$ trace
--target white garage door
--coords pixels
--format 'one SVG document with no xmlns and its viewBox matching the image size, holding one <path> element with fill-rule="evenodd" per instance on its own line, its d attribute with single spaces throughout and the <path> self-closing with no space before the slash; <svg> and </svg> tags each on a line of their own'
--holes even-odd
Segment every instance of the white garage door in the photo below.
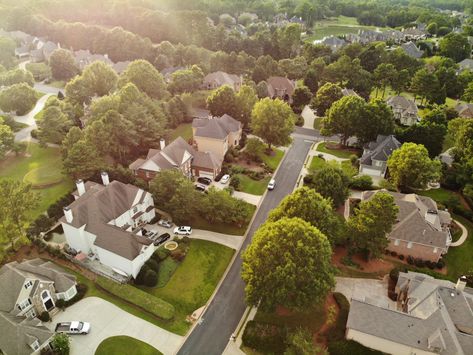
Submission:
<svg viewBox="0 0 473 355">
<path fill-rule="evenodd" d="M 204 171 L 199 171 L 199 177 L 207 177 L 213 180 L 214 178 L 214 177 L 213 173 Z"/>
<path fill-rule="evenodd" d="M 381 176 L 382 172 L 378 170 L 374 169 L 373 169 L 362 167 L 361 172 L 359 173 L 367 175 L 376 176 L 378 177 Z"/>
</svg>

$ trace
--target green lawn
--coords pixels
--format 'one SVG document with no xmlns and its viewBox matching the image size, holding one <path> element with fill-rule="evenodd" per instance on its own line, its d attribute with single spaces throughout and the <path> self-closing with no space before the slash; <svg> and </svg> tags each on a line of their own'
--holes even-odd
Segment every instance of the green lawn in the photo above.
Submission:
<svg viewBox="0 0 473 355">
<path fill-rule="evenodd" d="M 176 310 L 176 314 L 174 322 L 179 322 L 186 331 L 190 326 L 185 320 L 187 315 L 191 314 L 206 303 L 214 291 L 233 256 L 234 250 L 216 243 L 203 240 L 192 239 L 190 243 L 190 249 L 184 260 L 165 287 L 159 288 L 158 287 L 150 288 L 142 286 L 141 289 L 166 301 L 174 305 Z"/>
<path fill-rule="evenodd" d="M 339 165 L 344 172 L 350 177 L 352 177 L 358 174 L 358 170 L 354 167 L 353 167 L 351 163 L 348 159 L 347 161 L 342 161 L 340 165 L 337 161 L 331 161 L 331 164 Z M 317 156 L 313 156 L 313 157 L 309 166 L 309 170 L 318 170 L 325 166 L 327 163 L 327 161 Z"/>
<path fill-rule="evenodd" d="M 353 155 L 360 155 L 360 151 L 359 150 L 347 149 L 333 149 L 327 148 L 327 143 L 334 143 L 332 142 L 322 142 L 317 146 L 316 150 L 325 153 L 333 155 L 337 157 L 345 159 L 349 159 Z"/>
<path fill-rule="evenodd" d="M 179 266 L 179 262 L 170 257 L 167 257 L 167 258 L 159 263 L 158 278 L 157 288 L 158 287 L 164 287 L 168 282 Z"/>
<path fill-rule="evenodd" d="M 273 149 L 272 155 L 268 155 L 264 152 L 260 157 L 265 164 L 271 168 L 275 170 L 278 166 L 284 155 L 284 151 L 283 151 L 279 149 Z"/>
<path fill-rule="evenodd" d="M 0 178 L 7 178 L 15 180 L 25 180 L 29 182 L 43 182 L 47 180 L 56 179 L 61 176 L 62 165 L 60 149 L 56 148 L 42 148 L 37 144 L 29 143 L 26 156 L 12 157 L 0 162 Z M 31 219 L 35 219 L 39 215 L 45 212 L 49 206 L 72 189 L 73 185 L 72 181 L 64 176 L 62 182 L 50 187 L 36 190 L 40 195 L 40 203 L 38 207 L 30 213 Z"/>
<path fill-rule="evenodd" d="M 125 336 L 115 336 L 106 339 L 101 342 L 95 352 L 95 355 L 107 355 L 111 354 L 116 355 L 162 355 L 162 353 L 150 345 L 137 339 L 131 337 Z"/>
<path fill-rule="evenodd" d="M 429 197 L 431 198 L 438 203 L 439 203 L 445 206 L 451 204 L 451 201 L 456 201 L 455 203 L 459 205 L 461 204 L 459 196 L 452 191 L 442 188 L 438 188 L 440 189 L 433 189 L 425 191 L 416 191 L 417 194 Z"/>
<path fill-rule="evenodd" d="M 457 220 L 461 223 L 467 228 L 468 232 L 468 237 L 465 242 L 461 246 L 457 247 L 450 247 L 446 256 L 443 257 L 446 262 L 447 268 L 447 275 L 450 280 L 455 282 L 459 277 L 466 274 L 470 274 L 473 269 L 473 223 L 462 217 L 457 215 L 453 215 L 453 218 Z"/>
<path fill-rule="evenodd" d="M 238 179 L 239 177 L 240 183 L 239 191 L 255 195 L 263 195 L 267 188 L 267 186 L 271 178 L 272 177 L 267 177 L 261 180 L 254 180 L 247 176 L 243 174 L 237 174 Z"/>
<path fill-rule="evenodd" d="M 183 123 L 185 124 L 181 124 L 170 133 L 168 142 L 165 142 L 168 144 L 175 140 L 176 138 L 180 136 L 186 141 L 187 141 L 193 137 L 192 130 L 192 124 L 190 123 Z"/>
<path fill-rule="evenodd" d="M 313 128 L 316 130 L 320 130 L 322 127 L 322 119 L 324 118 L 320 117 L 316 117 L 314 120 Z"/>
<path fill-rule="evenodd" d="M 201 229 L 224 234 L 237 235 L 239 236 L 244 235 L 248 226 L 248 223 L 240 227 L 232 225 L 221 223 L 211 223 L 206 220 L 200 216 L 198 216 L 193 218 L 190 224 L 194 229 Z M 252 216 L 256 210 L 256 206 L 249 204 L 252 209 Z"/>
<path fill-rule="evenodd" d="M 326 163 L 327 162 L 323 159 L 317 156 L 313 156 L 309 168 L 309 170 L 317 170 L 322 168 Z"/>
</svg>

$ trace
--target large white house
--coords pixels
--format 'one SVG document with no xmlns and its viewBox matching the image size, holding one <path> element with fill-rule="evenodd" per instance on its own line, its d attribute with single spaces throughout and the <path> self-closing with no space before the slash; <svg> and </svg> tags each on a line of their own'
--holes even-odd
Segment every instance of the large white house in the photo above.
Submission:
<svg viewBox="0 0 473 355">
<path fill-rule="evenodd" d="M 92 182 L 85 183 L 81 180 L 77 181 L 77 190 L 73 194 L 76 200 L 64 209 L 64 217 L 60 219 L 68 245 L 86 255 L 90 259 L 98 260 L 102 264 L 121 274 L 126 274 L 135 278 L 143 265 L 151 256 L 155 249 L 151 240 L 141 235 L 141 227 L 152 220 L 155 216 L 154 202 L 151 194 L 135 186 L 117 181 L 109 182 L 108 173 L 102 172 L 103 185 Z"/>
</svg>

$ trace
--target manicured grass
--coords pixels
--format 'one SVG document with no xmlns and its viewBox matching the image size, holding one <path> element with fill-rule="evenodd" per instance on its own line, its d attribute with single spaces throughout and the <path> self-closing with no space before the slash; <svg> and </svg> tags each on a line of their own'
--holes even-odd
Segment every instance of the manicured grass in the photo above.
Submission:
<svg viewBox="0 0 473 355">
<path fill-rule="evenodd" d="M 461 223 L 467 228 L 468 232 L 468 237 L 462 245 L 458 247 L 450 247 L 447 254 L 443 257 L 446 263 L 447 267 L 447 274 L 448 278 L 452 281 L 456 281 L 459 277 L 463 275 L 470 274 L 473 269 L 473 223 L 462 217 L 457 215 L 453 215 L 452 217 L 457 220 Z"/>
<path fill-rule="evenodd" d="M 350 177 L 351 177 L 355 176 L 358 172 L 356 168 L 352 166 L 351 162 L 347 160 L 348 161 L 342 161 L 340 165 L 338 166 Z M 313 156 L 312 160 L 309 167 L 309 170 L 318 170 L 325 166 L 327 163 L 327 161 L 317 156 Z M 331 161 L 331 164 L 335 164 L 335 165 L 339 164 L 339 163 L 335 161 Z"/>
<path fill-rule="evenodd" d="M 106 339 L 101 342 L 96 350 L 95 355 L 107 355 L 111 354 L 118 355 L 162 355 L 162 353 L 150 345 L 144 342 L 134 338 L 126 336 L 115 336 Z"/>
<path fill-rule="evenodd" d="M 350 159 L 351 155 L 356 155 L 360 156 L 359 151 L 356 151 L 348 149 L 331 149 L 327 147 L 327 143 L 330 143 L 335 144 L 337 143 L 327 142 L 322 142 L 317 146 L 316 150 L 325 153 L 333 155 L 339 158 L 346 159 Z"/>
<path fill-rule="evenodd" d="M 164 287 L 168 282 L 177 269 L 180 263 L 176 261 L 172 258 L 171 257 L 167 257 L 167 258 L 159 263 L 158 278 L 157 288 L 158 287 Z"/>
<path fill-rule="evenodd" d="M 0 178 L 5 178 L 24 181 L 26 175 L 28 182 L 39 181 L 43 181 L 47 176 L 52 177 L 53 174 L 56 177 L 60 176 L 62 168 L 61 154 L 59 148 L 42 148 L 37 144 L 29 143 L 26 156 L 10 157 L 0 162 Z M 39 206 L 34 210 L 30 214 L 32 220 L 41 214 L 45 212 L 48 207 L 69 191 L 71 191 L 73 186 L 72 182 L 68 177 L 64 177 L 62 181 L 56 185 L 42 189 L 35 190 L 40 194 L 40 201 Z"/>
<path fill-rule="evenodd" d="M 183 123 L 185 124 L 181 124 L 170 133 L 168 142 L 165 143 L 169 144 L 170 143 L 178 137 L 180 136 L 186 141 L 187 141 L 193 137 L 192 130 L 192 124 L 190 123 Z"/>
<path fill-rule="evenodd" d="M 156 296 L 174 305 L 176 311 L 174 322 L 178 322 L 187 330 L 190 326 L 185 320 L 187 315 L 191 314 L 200 307 L 204 306 L 214 291 L 217 285 L 233 256 L 234 250 L 216 243 L 203 240 L 193 239 L 190 242 L 190 248 L 184 260 L 165 287 L 160 288 L 156 287 L 152 288 L 144 287 L 139 287 L 152 295 Z"/>
<path fill-rule="evenodd" d="M 45 165 L 32 170 L 24 176 L 23 181 L 27 183 L 31 183 L 34 186 L 50 184 L 59 183 L 64 179 L 64 176 L 60 170 L 51 168 L 51 165 Z M 55 166 L 60 165 L 59 161 L 55 162 Z"/>
<path fill-rule="evenodd" d="M 327 162 L 323 159 L 317 156 L 313 156 L 309 167 L 309 170 L 317 170 L 322 168 L 326 163 Z"/>
<path fill-rule="evenodd" d="M 247 176 L 243 174 L 237 174 L 236 176 L 240 179 L 240 184 L 239 191 L 255 195 L 263 195 L 267 188 L 267 186 L 271 178 L 267 177 L 261 180 L 254 180 Z"/>
<path fill-rule="evenodd" d="M 240 236 L 245 234 L 248 224 L 246 224 L 241 227 L 226 224 L 222 223 L 211 223 L 206 220 L 200 216 L 195 216 L 190 224 L 194 229 L 200 229 L 225 234 L 236 235 Z M 256 206 L 249 204 L 252 211 L 252 216 L 256 210 Z"/>
<path fill-rule="evenodd" d="M 459 196 L 452 191 L 442 188 L 438 188 L 440 189 L 433 189 L 425 191 L 416 191 L 417 194 L 429 197 L 431 198 L 438 203 L 440 203 L 445 206 L 446 205 L 450 203 L 450 201 L 456 200 L 456 202 L 459 206 L 461 204 Z"/>
<path fill-rule="evenodd" d="M 376 26 L 368 26 L 360 25 L 355 17 L 338 16 L 338 17 L 321 20 L 316 22 L 312 30 L 314 34 L 304 39 L 307 42 L 312 42 L 315 40 L 320 40 L 328 36 L 339 36 L 344 35 L 350 33 L 357 33 L 361 29 L 376 29 Z"/>
<path fill-rule="evenodd" d="M 277 149 L 273 149 L 272 155 L 268 155 L 264 152 L 260 157 L 265 164 L 271 168 L 275 170 L 278 166 L 284 155 L 284 151 Z"/>
</svg>

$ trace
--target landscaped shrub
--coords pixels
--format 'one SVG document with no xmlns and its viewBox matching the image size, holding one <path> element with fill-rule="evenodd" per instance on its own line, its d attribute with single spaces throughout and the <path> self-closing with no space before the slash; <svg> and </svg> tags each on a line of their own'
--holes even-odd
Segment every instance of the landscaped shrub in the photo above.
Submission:
<svg viewBox="0 0 473 355">
<path fill-rule="evenodd" d="M 419 267 L 421 268 L 425 266 L 425 264 L 424 260 L 423 260 L 420 258 L 416 258 L 414 261 L 415 266 Z"/>
<path fill-rule="evenodd" d="M 71 192 L 69 192 L 66 194 L 54 203 L 49 206 L 47 210 L 47 213 L 49 217 L 54 219 L 58 219 L 63 216 L 64 212 L 63 211 L 63 207 L 67 206 L 74 201 L 74 197 L 71 194 Z"/>
<path fill-rule="evenodd" d="M 186 255 L 186 251 L 181 248 L 174 249 L 176 250 L 171 251 L 171 257 L 175 260 L 181 262 L 183 261 Z"/>
<path fill-rule="evenodd" d="M 82 284 L 80 283 L 76 285 L 77 293 L 76 295 L 69 300 L 64 302 L 65 307 L 68 307 L 77 302 L 83 298 L 87 292 L 88 288 L 86 284 Z"/>
<path fill-rule="evenodd" d="M 348 315 L 350 306 L 348 301 L 344 295 L 335 291 L 333 294 L 334 298 L 340 309 L 339 314 L 334 325 L 330 330 L 327 337 L 329 342 L 344 339 L 347 319 L 348 319 Z"/>
<path fill-rule="evenodd" d="M 162 247 L 160 248 L 154 252 L 153 257 L 153 258 L 159 262 L 167 258 L 170 254 L 170 250 L 166 249 Z"/>
<path fill-rule="evenodd" d="M 436 268 L 438 269 L 442 269 L 445 265 L 445 263 L 441 258 L 436 264 Z"/>
<path fill-rule="evenodd" d="M 122 299 L 127 302 L 131 303 L 156 316 L 163 319 L 168 320 L 173 319 L 175 312 L 174 306 L 155 296 L 153 296 L 130 285 L 126 284 L 119 284 L 103 277 L 98 277 L 97 281 L 96 281 L 99 286 L 110 293 Z"/>
<path fill-rule="evenodd" d="M 145 277 L 146 273 L 149 269 L 149 268 L 145 263 L 141 268 L 137 276 L 134 281 L 136 285 L 143 285 L 145 281 Z"/>
<path fill-rule="evenodd" d="M 436 264 L 435 262 L 431 261 L 426 261 L 425 263 L 428 268 L 433 270 L 435 268 Z"/>
<path fill-rule="evenodd" d="M 390 253 L 392 257 L 396 257 L 397 256 L 397 252 L 395 251 L 391 251 L 391 253 Z"/>
<path fill-rule="evenodd" d="M 238 191 L 241 183 L 239 177 L 237 176 L 233 176 L 230 181 L 229 185 L 237 191 Z"/>
<path fill-rule="evenodd" d="M 277 325 L 262 323 L 252 320 L 246 325 L 242 338 L 243 344 L 246 346 L 259 351 L 267 353 L 282 354 L 286 347 L 285 343 L 286 335 L 286 330 L 282 327 Z"/>
<path fill-rule="evenodd" d="M 55 304 L 56 307 L 62 310 L 64 310 L 66 308 L 65 301 L 64 299 L 58 299 Z"/>
<path fill-rule="evenodd" d="M 42 313 L 38 315 L 38 319 L 39 319 L 43 322 L 48 322 L 52 319 L 51 318 L 48 312 L 47 311 L 43 311 Z"/>
<path fill-rule="evenodd" d="M 157 261 L 151 258 L 145 263 L 147 266 L 147 267 L 155 272 L 158 272 L 159 268 L 158 263 Z"/>
<path fill-rule="evenodd" d="M 409 255 L 407 258 L 407 262 L 409 265 L 413 265 L 414 263 L 414 259 L 413 257 Z"/>
<path fill-rule="evenodd" d="M 342 340 L 338 341 L 329 342 L 328 346 L 328 350 L 330 355 L 348 355 L 346 354 L 355 355 L 383 355 L 384 353 L 368 348 L 364 346 L 359 343 L 352 340 Z"/>
<path fill-rule="evenodd" d="M 154 287 L 157 285 L 158 279 L 157 272 L 152 269 L 148 269 L 145 274 L 144 279 L 144 285 L 145 285 L 149 287 Z"/>
<path fill-rule="evenodd" d="M 39 233 L 45 232 L 51 228 L 54 225 L 55 221 L 53 218 L 50 218 L 45 215 L 40 215 L 36 220 L 32 222 L 28 228 L 27 233 L 27 238 L 32 239 L 37 237 L 41 234 Z"/>
<path fill-rule="evenodd" d="M 362 175 L 363 176 L 353 177 L 350 183 L 350 188 L 357 190 L 368 190 L 372 189 L 373 181 L 371 177 L 370 176 Z"/>
<path fill-rule="evenodd" d="M 404 255 L 400 254 L 399 256 L 398 254 L 398 258 L 401 260 L 404 260 Z"/>
<path fill-rule="evenodd" d="M 399 276 L 399 272 L 400 272 L 399 268 L 395 267 L 396 268 L 391 269 L 389 275 L 390 279 L 395 283 L 397 283 Z"/>
</svg>

